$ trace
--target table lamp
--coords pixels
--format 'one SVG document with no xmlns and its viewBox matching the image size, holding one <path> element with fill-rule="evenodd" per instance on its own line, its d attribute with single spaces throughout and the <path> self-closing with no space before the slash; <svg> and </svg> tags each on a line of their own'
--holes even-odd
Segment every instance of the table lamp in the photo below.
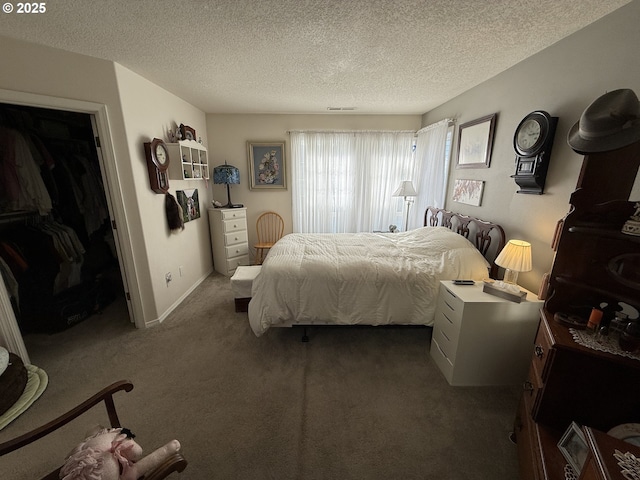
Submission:
<svg viewBox="0 0 640 480">
<path fill-rule="evenodd" d="M 517 279 L 519 272 L 523 272 L 532 270 L 531 246 L 529 242 L 518 240 L 509 240 L 498 256 L 494 261 L 497 265 L 506 269 L 504 279 L 504 283 L 517 284 Z"/>
<path fill-rule="evenodd" d="M 217 208 L 240 208 L 244 206 L 241 204 L 232 204 L 230 196 L 230 184 L 240 184 L 240 174 L 238 168 L 227 164 L 225 160 L 225 164 L 213 168 L 213 178 L 214 184 L 226 184 L 228 201 L 226 205 Z"/>
</svg>

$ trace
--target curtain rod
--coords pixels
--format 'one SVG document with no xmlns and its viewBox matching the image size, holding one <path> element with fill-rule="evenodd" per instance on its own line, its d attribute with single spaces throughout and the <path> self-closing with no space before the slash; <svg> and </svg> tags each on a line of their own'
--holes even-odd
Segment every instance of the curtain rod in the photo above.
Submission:
<svg viewBox="0 0 640 480">
<path fill-rule="evenodd" d="M 454 124 L 456 119 L 446 118 L 445 119 L 422 128 L 416 132 L 419 134 L 427 131 L 433 128 L 439 127 L 446 123 L 448 125 Z"/>
<path fill-rule="evenodd" d="M 414 134 L 417 132 L 414 130 L 289 130 L 285 133 L 289 134 L 294 133 L 410 133 Z"/>
</svg>

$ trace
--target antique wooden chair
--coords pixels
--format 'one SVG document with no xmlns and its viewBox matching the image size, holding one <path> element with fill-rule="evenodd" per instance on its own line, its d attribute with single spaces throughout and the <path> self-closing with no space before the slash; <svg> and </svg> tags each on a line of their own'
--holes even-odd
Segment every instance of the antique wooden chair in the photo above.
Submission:
<svg viewBox="0 0 640 480">
<path fill-rule="evenodd" d="M 123 379 L 103 389 L 82 403 L 66 413 L 46 424 L 11 440 L 0 444 L 0 457 L 25 446 L 51 433 L 67 424 L 100 403 L 104 402 L 112 429 L 121 427 L 113 399 L 113 394 L 122 390 L 129 392 L 133 389 L 133 384 Z M 167 458 L 160 466 L 143 476 L 144 480 L 154 480 L 163 479 L 172 473 L 184 471 L 188 463 L 180 451 Z M 59 472 L 62 467 L 62 461 L 60 466 L 54 471 L 42 478 L 42 480 L 59 480 Z M 70 451 L 73 446 L 73 441 L 70 445 Z"/>
<path fill-rule="evenodd" d="M 257 243 L 253 245 L 256 250 L 256 264 L 261 265 L 266 255 L 265 251 L 267 251 L 283 236 L 284 230 L 284 222 L 282 218 L 279 214 L 269 211 L 260 215 L 256 223 L 257 231 Z"/>
</svg>

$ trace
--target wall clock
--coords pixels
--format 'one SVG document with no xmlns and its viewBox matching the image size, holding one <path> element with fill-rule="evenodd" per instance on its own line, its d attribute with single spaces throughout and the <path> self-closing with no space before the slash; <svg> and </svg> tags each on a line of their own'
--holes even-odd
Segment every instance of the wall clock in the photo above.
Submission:
<svg viewBox="0 0 640 480">
<path fill-rule="evenodd" d="M 169 153 L 166 145 L 161 139 L 155 138 L 150 142 L 145 142 L 144 146 L 150 184 L 151 189 L 157 193 L 166 193 L 169 188 L 169 182 L 167 170 L 169 166 Z"/>
<path fill-rule="evenodd" d="M 537 194 L 543 193 L 558 117 L 553 117 L 544 111 L 534 111 L 523 118 L 516 129 L 513 142 L 516 153 L 516 169 L 515 174 L 511 176 L 520 188 L 516 193 Z"/>
</svg>

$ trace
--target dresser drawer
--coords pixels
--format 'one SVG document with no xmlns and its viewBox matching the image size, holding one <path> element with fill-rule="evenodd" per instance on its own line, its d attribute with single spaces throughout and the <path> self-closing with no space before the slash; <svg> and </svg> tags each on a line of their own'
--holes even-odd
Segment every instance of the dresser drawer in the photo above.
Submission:
<svg viewBox="0 0 640 480">
<path fill-rule="evenodd" d="M 238 257 L 227 259 L 227 270 L 230 275 L 236 270 L 238 266 L 244 266 L 249 265 L 249 256 L 247 255 Z"/>
<path fill-rule="evenodd" d="M 228 246 L 234 245 L 242 243 L 247 243 L 248 239 L 248 235 L 246 229 L 244 230 L 235 231 L 230 233 L 226 233 L 224 236 L 225 241 L 225 245 Z"/>
<path fill-rule="evenodd" d="M 527 378 L 523 384 L 523 391 L 522 400 L 526 407 L 528 416 L 531 416 L 534 408 L 538 393 L 543 386 L 538 376 L 534 370 L 533 365 L 529 370 Z"/>
<path fill-rule="evenodd" d="M 246 243 L 241 243 L 234 245 L 229 246 L 225 249 L 227 259 L 231 259 L 236 257 L 245 255 L 248 256 L 249 252 L 248 248 L 248 244 Z"/>
<path fill-rule="evenodd" d="M 239 218 L 237 219 L 224 220 L 222 223 L 223 229 L 225 233 L 231 233 L 244 230 L 246 231 L 247 228 L 246 223 L 246 218 Z"/>
<path fill-rule="evenodd" d="M 552 353 L 552 341 L 549 332 L 547 331 L 545 322 L 540 322 L 534 343 L 534 347 L 532 363 L 532 368 L 538 378 L 538 382 L 541 383 L 545 376 L 545 371 L 549 362 L 549 358 Z"/>
<path fill-rule="evenodd" d="M 246 218 L 246 209 L 223 209 L 225 210 L 221 210 L 222 214 L 222 219 L 223 221 L 243 218 Z"/>
</svg>

